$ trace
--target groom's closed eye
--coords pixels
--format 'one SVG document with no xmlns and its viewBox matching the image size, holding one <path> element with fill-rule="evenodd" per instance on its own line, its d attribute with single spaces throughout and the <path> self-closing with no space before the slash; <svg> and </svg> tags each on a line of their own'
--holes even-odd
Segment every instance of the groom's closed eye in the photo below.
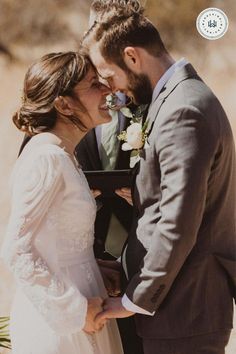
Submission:
<svg viewBox="0 0 236 354">
<path fill-rule="evenodd" d="M 105 77 L 99 76 L 99 81 L 103 84 L 107 86 L 111 89 L 112 89 L 112 77 L 110 76 Z"/>
</svg>

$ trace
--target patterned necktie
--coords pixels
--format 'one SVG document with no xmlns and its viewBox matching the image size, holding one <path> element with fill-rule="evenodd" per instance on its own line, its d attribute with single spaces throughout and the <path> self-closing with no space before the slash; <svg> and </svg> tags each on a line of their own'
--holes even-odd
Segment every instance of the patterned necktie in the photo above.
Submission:
<svg viewBox="0 0 236 354">
<path fill-rule="evenodd" d="M 119 141 L 117 137 L 118 132 L 119 128 L 118 112 L 114 111 L 111 111 L 110 113 L 112 117 L 112 118 L 111 122 L 102 125 L 101 128 L 101 142 L 100 153 L 102 165 L 104 170 L 113 170 L 115 167 L 119 146 Z"/>
</svg>

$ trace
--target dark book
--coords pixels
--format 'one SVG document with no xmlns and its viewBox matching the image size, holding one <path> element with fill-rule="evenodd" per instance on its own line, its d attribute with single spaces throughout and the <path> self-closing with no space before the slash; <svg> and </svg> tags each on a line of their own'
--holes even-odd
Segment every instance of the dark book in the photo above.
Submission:
<svg viewBox="0 0 236 354">
<path fill-rule="evenodd" d="M 123 187 L 127 187 L 129 188 L 131 187 L 132 179 L 132 170 L 128 169 L 124 170 L 118 170 L 106 171 L 102 170 L 92 171 L 83 171 L 87 179 L 89 185 L 91 189 L 97 189 L 101 191 L 103 195 L 104 196 L 108 197 L 110 196 L 114 196 L 115 189 L 119 189 Z"/>
</svg>

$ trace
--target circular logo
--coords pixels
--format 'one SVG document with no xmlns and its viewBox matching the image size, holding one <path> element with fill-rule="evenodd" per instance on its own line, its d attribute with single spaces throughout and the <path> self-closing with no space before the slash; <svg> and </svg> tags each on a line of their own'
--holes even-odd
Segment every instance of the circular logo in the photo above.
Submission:
<svg viewBox="0 0 236 354">
<path fill-rule="evenodd" d="M 221 10 L 217 8 L 207 8 L 200 13 L 197 19 L 196 24 L 198 32 L 205 38 L 209 39 L 210 40 L 215 40 L 220 38 L 227 32 L 228 28 L 228 19 L 225 13 Z"/>
</svg>

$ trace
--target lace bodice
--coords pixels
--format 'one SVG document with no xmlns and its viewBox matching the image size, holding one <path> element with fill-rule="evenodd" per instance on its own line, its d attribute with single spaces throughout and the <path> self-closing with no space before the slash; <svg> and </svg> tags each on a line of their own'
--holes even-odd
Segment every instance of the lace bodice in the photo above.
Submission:
<svg viewBox="0 0 236 354">
<path fill-rule="evenodd" d="M 72 257 L 79 259 L 81 253 L 93 246 L 94 221 L 96 214 L 96 205 L 85 178 L 81 170 L 76 169 L 68 154 L 57 145 L 47 144 L 34 149 L 30 154 L 20 157 L 16 163 L 12 176 L 12 208 L 6 235 L 2 250 L 2 255 L 6 262 L 14 273 L 18 283 L 23 291 L 52 328 L 58 333 L 72 333 L 78 331 L 83 327 L 87 309 L 87 300 L 71 282 L 60 272 L 61 262 Z"/>
</svg>

